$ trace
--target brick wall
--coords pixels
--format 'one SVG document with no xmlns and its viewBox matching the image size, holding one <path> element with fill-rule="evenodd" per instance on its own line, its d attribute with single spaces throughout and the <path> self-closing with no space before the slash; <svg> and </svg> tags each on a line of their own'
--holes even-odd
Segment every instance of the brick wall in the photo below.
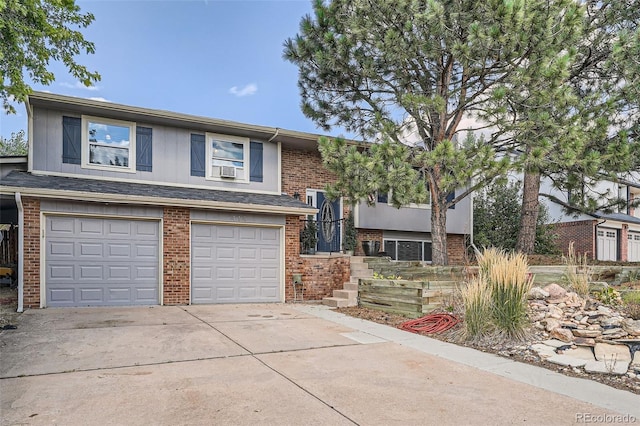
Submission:
<svg viewBox="0 0 640 426">
<path fill-rule="evenodd" d="M 304 300 L 320 300 L 324 297 L 332 296 L 333 289 L 342 289 L 344 283 L 349 281 L 350 273 L 350 258 L 341 255 L 325 256 L 316 255 L 300 256 L 299 232 L 302 227 L 301 217 L 295 216 L 287 216 L 285 231 L 285 301 L 292 301 L 294 297 L 293 286 L 293 274 L 302 274 L 304 286 Z"/>
<path fill-rule="evenodd" d="M 466 253 L 465 240 L 465 236 L 460 234 L 447 234 L 447 250 L 449 265 L 463 265 L 469 262 Z"/>
<path fill-rule="evenodd" d="M 624 262 L 628 262 L 628 250 L 629 246 L 628 241 L 628 224 L 623 224 L 621 230 L 619 234 L 620 238 L 619 243 L 620 241 L 620 252 L 618 257 L 620 261 Z"/>
<path fill-rule="evenodd" d="M 384 250 L 383 241 L 383 230 L 368 229 L 360 228 L 357 231 L 357 244 L 356 246 L 355 255 L 360 256 L 364 256 L 364 252 L 362 246 L 362 241 L 370 240 L 373 241 L 380 241 L 380 251 Z"/>
<path fill-rule="evenodd" d="M 163 267 L 163 303 L 166 305 L 172 305 L 189 304 L 190 298 L 190 210 L 186 208 L 168 207 L 163 208 L 163 254 L 164 258 Z"/>
<path fill-rule="evenodd" d="M 595 234 L 596 220 L 584 220 L 580 221 L 553 224 L 552 229 L 554 233 L 558 236 L 557 242 L 557 246 L 565 255 L 568 254 L 569 243 L 573 240 L 576 254 L 582 254 L 586 253 L 588 258 L 595 259 L 596 255 L 595 250 Z"/>
<path fill-rule="evenodd" d="M 24 197 L 22 200 L 24 211 L 24 254 L 18 254 L 23 256 L 24 273 L 23 277 L 24 293 L 23 303 L 25 308 L 40 308 L 40 240 L 40 199 Z"/>
</svg>

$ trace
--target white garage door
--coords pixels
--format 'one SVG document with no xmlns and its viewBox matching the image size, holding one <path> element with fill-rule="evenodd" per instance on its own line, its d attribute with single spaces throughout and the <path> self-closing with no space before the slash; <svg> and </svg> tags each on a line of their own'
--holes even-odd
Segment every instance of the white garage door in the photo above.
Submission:
<svg viewBox="0 0 640 426">
<path fill-rule="evenodd" d="M 47 306 L 101 306 L 158 304 L 159 272 L 159 221 L 97 218 L 62 216 L 47 216 L 45 236 L 45 273 L 46 302 Z"/>
<path fill-rule="evenodd" d="M 192 304 L 218 303 L 263 302 L 280 302 L 280 229 L 264 227 L 202 224 L 193 224 L 191 230 L 192 240 L 191 261 L 192 275 Z"/>
<path fill-rule="evenodd" d="M 628 234 L 628 261 L 633 262 L 640 262 L 640 232 L 631 232 L 631 230 Z"/>
<path fill-rule="evenodd" d="M 597 229 L 597 260 L 606 260 L 617 261 L 617 231 L 610 229 Z"/>
</svg>

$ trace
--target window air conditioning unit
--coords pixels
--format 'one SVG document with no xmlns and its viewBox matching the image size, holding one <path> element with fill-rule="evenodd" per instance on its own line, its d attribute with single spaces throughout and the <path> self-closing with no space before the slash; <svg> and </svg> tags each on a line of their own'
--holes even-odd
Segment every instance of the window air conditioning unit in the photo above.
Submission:
<svg viewBox="0 0 640 426">
<path fill-rule="evenodd" d="M 220 175 L 223 178 L 231 178 L 235 179 L 236 177 L 236 168 L 232 166 L 221 166 Z"/>
</svg>

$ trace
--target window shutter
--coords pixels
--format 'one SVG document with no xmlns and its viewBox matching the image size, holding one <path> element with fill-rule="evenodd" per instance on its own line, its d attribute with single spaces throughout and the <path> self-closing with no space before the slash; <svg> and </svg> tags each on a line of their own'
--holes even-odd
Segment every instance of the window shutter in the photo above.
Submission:
<svg viewBox="0 0 640 426">
<path fill-rule="evenodd" d="M 145 171 L 152 172 L 152 129 L 144 127 L 136 127 L 136 170 L 141 171 Z"/>
<path fill-rule="evenodd" d="M 191 134 L 191 176 L 198 176 L 205 177 L 206 161 L 205 155 L 206 157 L 205 135 Z"/>
<path fill-rule="evenodd" d="M 432 242 L 424 242 L 424 253 L 423 257 L 424 261 L 432 261 Z"/>
<path fill-rule="evenodd" d="M 377 198 L 377 202 L 387 204 L 388 202 L 388 193 L 378 193 Z"/>
<path fill-rule="evenodd" d="M 250 142 L 250 181 L 255 182 L 263 182 L 263 144 L 258 142 Z"/>
<path fill-rule="evenodd" d="M 76 164 L 81 164 L 81 145 L 82 141 L 81 132 L 81 119 L 79 118 L 69 117 L 63 116 L 63 163 Z"/>
<path fill-rule="evenodd" d="M 447 194 L 446 201 L 449 202 L 453 201 L 455 197 L 455 191 L 454 191 Z M 455 209 L 455 204 L 449 207 L 449 209 Z"/>
</svg>

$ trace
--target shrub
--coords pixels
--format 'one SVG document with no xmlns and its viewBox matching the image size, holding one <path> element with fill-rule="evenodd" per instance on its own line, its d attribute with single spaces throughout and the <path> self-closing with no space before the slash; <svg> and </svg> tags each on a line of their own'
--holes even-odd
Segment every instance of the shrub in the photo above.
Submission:
<svg viewBox="0 0 640 426">
<path fill-rule="evenodd" d="M 526 257 L 521 254 L 509 253 L 493 248 L 483 250 L 478 256 L 479 276 L 474 280 L 463 290 L 463 297 L 465 304 L 465 330 L 468 338 L 476 338 L 492 329 L 510 338 L 523 338 L 527 322 L 527 295 L 531 287 L 531 279 L 528 273 L 528 267 Z M 480 312 L 484 312 L 484 317 L 479 317 Z"/>
<path fill-rule="evenodd" d="M 522 338 L 527 322 L 527 295 L 531 287 L 531 280 L 528 273 L 528 267 L 526 257 L 520 253 L 504 254 L 495 259 L 485 278 L 488 284 L 491 297 L 491 313 L 497 330 L 512 338 Z"/>
<path fill-rule="evenodd" d="M 465 338 L 470 339 L 478 338 L 488 333 L 492 326 L 490 311 L 491 299 L 486 283 L 479 278 L 474 278 L 470 283 L 461 289 L 461 295 L 464 306 L 464 332 Z"/>
<path fill-rule="evenodd" d="M 630 302 L 631 303 L 626 303 L 624 308 L 628 316 L 635 320 L 640 320 L 640 303 Z"/>
<path fill-rule="evenodd" d="M 566 268 L 563 276 L 566 287 L 582 296 L 588 295 L 589 291 L 589 283 L 592 279 L 592 269 L 587 263 L 587 256 L 585 252 L 583 255 L 576 255 L 574 247 L 574 243 L 573 241 L 569 243 L 568 256 L 563 256 L 563 258 Z"/>
</svg>

